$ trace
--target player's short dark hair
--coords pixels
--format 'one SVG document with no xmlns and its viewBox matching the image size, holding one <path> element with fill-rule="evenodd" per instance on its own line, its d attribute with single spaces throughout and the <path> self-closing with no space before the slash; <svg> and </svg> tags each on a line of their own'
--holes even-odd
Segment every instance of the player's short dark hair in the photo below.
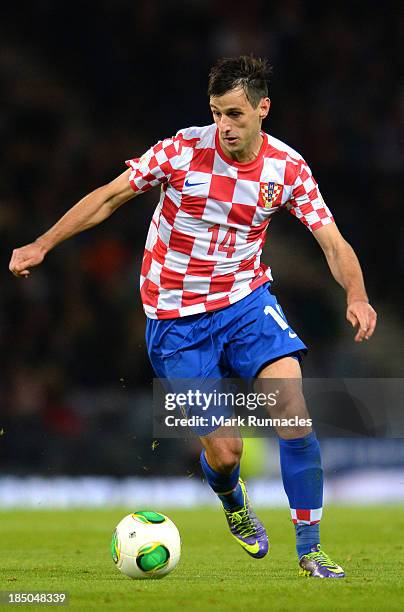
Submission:
<svg viewBox="0 0 404 612">
<path fill-rule="evenodd" d="M 209 74 L 208 91 L 208 96 L 220 96 L 235 88 L 241 87 L 253 108 L 257 107 L 261 99 L 268 96 L 268 79 L 272 71 L 272 68 L 266 59 L 256 58 L 252 56 L 241 56 L 234 58 L 220 58 L 211 69 Z"/>
</svg>

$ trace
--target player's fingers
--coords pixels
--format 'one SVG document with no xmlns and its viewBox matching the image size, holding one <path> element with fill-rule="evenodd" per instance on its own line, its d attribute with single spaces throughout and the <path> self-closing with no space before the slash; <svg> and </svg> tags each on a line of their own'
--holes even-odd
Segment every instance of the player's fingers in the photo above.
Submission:
<svg viewBox="0 0 404 612">
<path fill-rule="evenodd" d="M 29 274 L 28 268 L 36 264 L 32 259 L 26 258 L 22 259 L 17 256 L 13 256 L 10 262 L 9 267 L 10 271 L 16 276 L 24 275 L 25 276 Z"/>
<path fill-rule="evenodd" d="M 34 256 L 17 256 L 14 263 L 14 267 L 17 271 L 21 272 L 24 269 L 37 265 L 39 262 L 38 258 Z"/>
<path fill-rule="evenodd" d="M 377 322 L 377 316 L 376 312 L 373 311 L 370 317 L 369 321 L 369 325 L 367 333 L 365 337 L 366 340 L 370 339 L 370 338 L 373 334 L 375 330 Z"/>
<path fill-rule="evenodd" d="M 369 307 L 366 313 L 360 315 L 358 318 L 360 326 L 357 334 L 354 340 L 361 341 L 364 339 L 368 340 L 372 335 L 375 329 L 377 320 L 377 315 L 375 311 L 369 305 Z"/>
<path fill-rule="evenodd" d="M 11 270 L 14 276 L 18 277 L 25 276 L 29 276 L 30 272 L 28 269 L 24 269 L 20 271 L 15 270 Z"/>
<path fill-rule="evenodd" d="M 15 269 L 15 265 L 16 261 L 14 255 L 13 255 L 10 260 L 9 265 L 9 270 L 14 273 Z"/>
<path fill-rule="evenodd" d="M 358 326 L 357 332 L 355 336 L 355 340 L 356 342 L 360 342 L 364 339 L 368 329 L 368 316 L 359 311 L 357 311 L 354 316 L 356 320 L 356 322 Z"/>
<path fill-rule="evenodd" d="M 16 275 L 18 275 L 26 268 L 25 261 L 22 265 L 20 262 L 12 262 L 14 263 L 10 263 L 9 268 L 12 273 Z"/>
<path fill-rule="evenodd" d="M 20 271 L 18 266 L 17 262 L 13 261 L 13 258 L 10 262 L 9 267 L 9 269 L 14 275 L 18 276 Z"/>
<path fill-rule="evenodd" d="M 26 266 L 21 266 L 21 256 L 20 256 L 14 251 L 9 264 L 9 269 L 14 273 L 18 273 L 21 269 L 25 267 Z"/>
<path fill-rule="evenodd" d="M 359 328 L 357 333 L 355 337 L 355 340 L 360 342 L 364 340 L 367 336 L 369 332 L 370 326 L 370 322 L 368 317 L 361 317 L 359 320 Z"/>
<path fill-rule="evenodd" d="M 350 322 L 353 327 L 354 327 L 358 324 L 358 320 L 357 318 L 352 312 L 348 311 L 346 315 L 347 320 Z"/>
</svg>

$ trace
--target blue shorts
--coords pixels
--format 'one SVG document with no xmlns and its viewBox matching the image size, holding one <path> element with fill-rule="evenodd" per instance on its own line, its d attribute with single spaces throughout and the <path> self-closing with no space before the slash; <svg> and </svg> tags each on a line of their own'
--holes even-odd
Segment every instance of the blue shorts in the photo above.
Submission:
<svg viewBox="0 0 404 612">
<path fill-rule="evenodd" d="M 301 352 L 306 353 L 307 348 L 297 335 L 289 326 L 275 296 L 271 294 L 268 283 L 263 285 L 241 300 L 223 309 L 167 320 L 147 319 L 146 332 L 146 339 L 149 356 L 157 378 L 175 379 L 240 378 L 250 379 L 255 377 L 265 365 L 283 356 L 292 355 L 300 356 Z"/>
</svg>

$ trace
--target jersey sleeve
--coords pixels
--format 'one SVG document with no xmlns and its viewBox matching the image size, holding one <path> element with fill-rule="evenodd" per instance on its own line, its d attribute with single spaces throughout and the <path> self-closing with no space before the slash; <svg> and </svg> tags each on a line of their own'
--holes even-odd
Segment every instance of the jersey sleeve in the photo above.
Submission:
<svg viewBox="0 0 404 612">
<path fill-rule="evenodd" d="M 333 215 L 325 203 L 318 187 L 318 185 L 312 174 L 311 170 L 305 161 L 301 160 L 300 167 L 295 180 L 292 186 L 291 196 L 286 204 L 286 208 L 306 226 L 312 232 L 334 221 Z"/>
<path fill-rule="evenodd" d="M 173 137 L 159 142 L 146 151 L 140 158 L 135 158 L 126 160 L 126 164 L 131 170 L 129 181 L 131 186 L 135 193 L 147 191 L 153 187 L 169 181 L 174 170 L 176 159 L 179 153 L 179 138 Z"/>
</svg>

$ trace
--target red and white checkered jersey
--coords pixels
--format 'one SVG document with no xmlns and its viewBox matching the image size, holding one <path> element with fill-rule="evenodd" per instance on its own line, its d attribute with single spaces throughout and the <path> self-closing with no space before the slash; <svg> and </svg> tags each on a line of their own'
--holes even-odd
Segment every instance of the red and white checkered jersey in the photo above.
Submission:
<svg viewBox="0 0 404 612">
<path fill-rule="evenodd" d="M 325 204 L 309 167 L 298 153 L 282 142 L 262 132 L 263 140 L 258 157 L 249 163 L 239 163 L 227 157 L 220 146 L 216 124 L 203 127 L 192 127 L 179 131 L 175 137 L 161 141 L 147 151 L 142 157 L 125 161 L 131 169 L 129 181 L 135 193 L 144 192 L 157 185 L 161 187 L 160 199 L 152 219 L 147 237 L 140 279 L 141 295 L 146 315 L 151 318 L 166 319 L 180 317 L 222 308 L 238 301 L 272 278 L 270 268 L 260 261 L 268 225 L 275 213 L 285 207 L 312 231 L 333 221 L 332 215 Z"/>
</svg>

